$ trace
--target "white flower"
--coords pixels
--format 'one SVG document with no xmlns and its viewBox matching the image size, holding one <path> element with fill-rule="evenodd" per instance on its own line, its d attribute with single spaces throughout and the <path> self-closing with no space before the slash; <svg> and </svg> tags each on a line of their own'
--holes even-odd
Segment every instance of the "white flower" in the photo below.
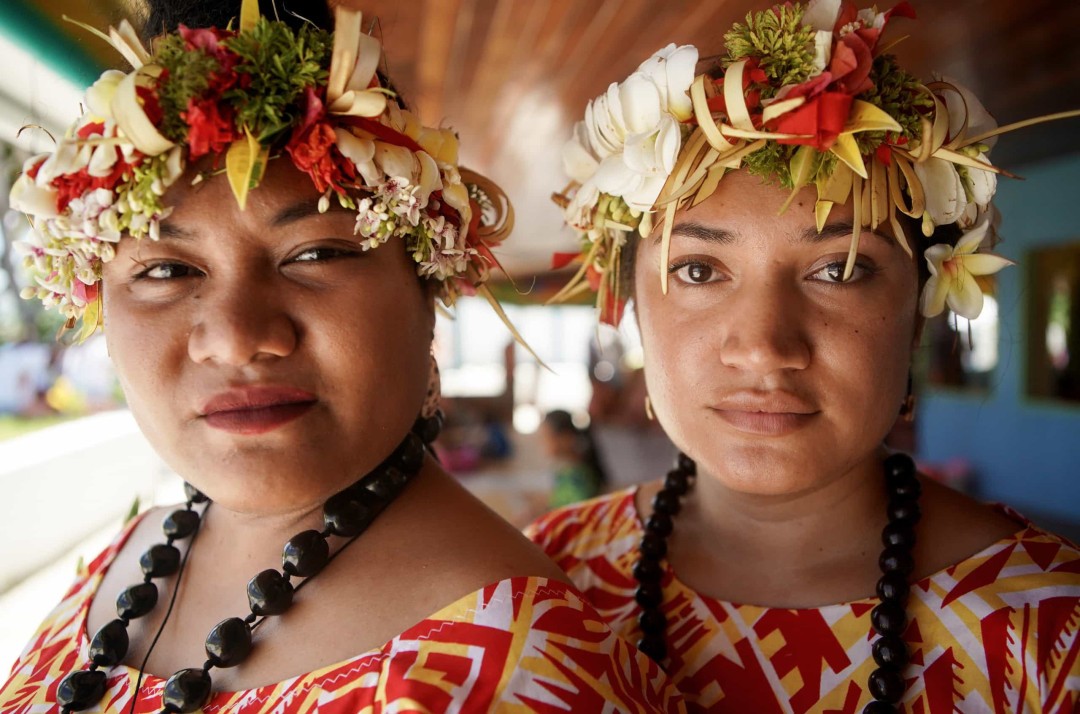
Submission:
<svg viewBox="0 0 1080 714">
<path fill-rule="evenodd" d="M 612 84 L 604 94 L 588 104 L 584 121 L 575 126 L 573 138 L 563 147 L 563 161 L 566 172 L 581 185 L 566 212 L 569 223 L 582 228 L 587 226 L 600 192 L 622 198 L 633 210 L 649 212 L 674 168 L 682 142 L 681 120 L 691 117 L 692 107 L 688 92 L 693 80 L 698 54 L 695 47 L 669 45 L 652 56 L 621 84 Z"/>
<path fill-rule="evenodd" d="M 58 192 L 49 186 L 41 186 L 23 172 L 14 183 L 11 190 L 9 199 L 11 208 L 39 219 L 55 218 L 59 215 L 58 208 Z"/>
<path fill-rule="evenodd" d="M 114 119 L 112 108 L 112 103 L 120 83 L 127 76 L 123 72 L 116 70 L 107 70 L 86 91 L 85 99 L 88 112 L 94 120 L 101 121 Z"/>
<path fill-rule="evenodd" d="M 996 174 L 970 167 L 960 167 L 945 159 L 931 158 L 924 162 L 914 164 L 914 169 L 924 191 L 927 213 L 934 226 L 947 225 L 958 221 L 962 228 L 971 227 L 989 204 L 996 190 Z M 975 158 L 982 163 L 990 164 L 985 154 L 979 153 Z"/>
<path fill-rule="evenodd" d="M 802 17 L 803 24 L 819 32 L 832 33 L 841 8 L 841 0 L 810 0 L 806 7 Z"/>
<path fill-rule="evenodd" d="M 639 74 L 651 81 L 660 93 L 662 106 L 682 121 L 690 118 L 693 112 L 691 99 L 687 93 L 694 79 L 694 72 L 699 53 L 695 47 L 688 45 L 678 47 L 674 44 L 669 44 L 640 65 L 635 74 Z"/>
<path fill-rule="evenodd" d="M 955 247 L 945 244 L 933 245 L 924 252 L 931 275 L 924 287 L 920 302 L 920 310 L 925 317 L 931 318 L 941 313 L 947 304 L 956 314 L 969 319 L 975 319 L 981 312 L 984 299 L 983 294 L 975 279 L 976 276 L 991 275 L 1014 262 L 993 254 L 976 252 L 986 236 L 990 223 L 989 218 L 984 218 L 977 226 L 963 234 Z"/>
</svg>

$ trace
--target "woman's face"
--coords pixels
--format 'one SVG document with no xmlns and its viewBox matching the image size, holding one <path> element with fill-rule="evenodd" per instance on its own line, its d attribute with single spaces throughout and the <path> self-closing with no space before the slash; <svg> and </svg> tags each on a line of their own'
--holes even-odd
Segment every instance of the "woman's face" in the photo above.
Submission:
<svg viewBox="0 0 1080 714">
<path fill-rule="evenodd" d="M 895 420 L 904 394 L 916 328 L 917 274 L 915 263 L 890 236 L 863 233 L 852 279 L 841 282 L 854 217 L 850 206 L 835 206 L 820 236 L 815 228 L 813 188 L 803 190 L 784 214 L 777 214 L 788 193 L 742 171 L 727 174 L 714 195 L 699 206 L 676 214 L 670 250 L 668 295 L 661 293 L 659 230 L 639 243 L 635 269 L 636 301 L 645 354 L 645 373 L 653 410 L 673 441 L 708 473 L 735 491 L 766 495 L 795 494 L 816 488 L 872 457 Z"/>
<path fill-rule="evenodd" d="M 227 507 L 248 512 L 275 513 L 313 506 L 363 475 L 392 451 L 416 419 L 425 395 L 434 317 L 432 298 L 417 279 L 414 265 L 399 242 L 364 253 L 353 233 L 355 213 L 334 205 L 325 215 L 317 212 L 318 195 L 309 181 L 286 160 L 272 161 L 261 184 L 249 194 L 246 211 L 240 211 L 223 174 L 192 187 L 183 179 L 165 197 L 176 210 L 163 222 L 160 241 L 122 239 L 115 259 L 104 266 L 105 335 L 130 407 L 151 444 L 181 476 Z"/>
</svg>

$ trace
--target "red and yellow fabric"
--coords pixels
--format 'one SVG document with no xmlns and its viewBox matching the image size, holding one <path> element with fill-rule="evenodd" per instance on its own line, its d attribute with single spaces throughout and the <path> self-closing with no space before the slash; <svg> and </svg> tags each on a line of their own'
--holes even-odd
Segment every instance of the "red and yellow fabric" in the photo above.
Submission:
<svg viewBox="0 0 1080 714">
<path fill-rule="evenodd" d="M 322 714 L 347 714 L 389 712 L 684 712 L 679 698 L 658 667 L 610 629 L 570 585 L 543 578 L 520 577 L 496 582 L 441 609 L 378 648 L 340 663 L 275 684 L 245 691 L 216 693 L 203 711 L 245 714 L 318 712 Z M 86 666 L 86 617 L 96 588 L 130 531 L 130 527 L 91 564 L 41 626 L 14 666 L 9 680 L 0 689 L 0 714 L 56 712 L 56 688 L 65 674 Z M 108 692 L 96 712 L 134 712 L 141 714 L 160 711 L 164 679 L 147 675 L 136 692 L 137 671 L 124 665 L 109 670 Z"/>
<path fill-rule="evenodd" d="M 905 672 L 908 686 L 900 711 L 909 714 L 1080 712 L 1080 550 L 1071 543 L 1025 522 L 1017 532 L 963 561 L 914 583 L 907 611 L 910 622 L 905 634 L 912 660 Z M 665 563 L 663 610 L 668 620 L 668 672 L 685 697 L 690 712 L 857 714 L 872 700 L 865 683 L 873 668 L 870 612 L 878 601 L 873 598 L 809 609 L 785 609 L 736 604 L 705 597 L 681 583 Z M 632 570 L 643 531 L 632 489 L 555 511 L 531 525 L 527 532 L 569 575 L 590 602 L 618 633 L 635 642 L 640 636 Z"/>
</svg>

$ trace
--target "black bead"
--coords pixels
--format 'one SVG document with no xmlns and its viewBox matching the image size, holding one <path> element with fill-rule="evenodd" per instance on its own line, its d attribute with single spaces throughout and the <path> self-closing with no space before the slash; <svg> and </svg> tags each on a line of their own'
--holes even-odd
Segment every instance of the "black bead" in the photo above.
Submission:
<svg viewBox="0 0 1080 714">
<path fill-rule="evenodd" d="M 302 577 L 310 577 L 321 571 L 328 561 L 329 557 L 329 545 L 319 532 L 314 530 L 307 530 L 292 537 L 285 545 L 283 549 L 283 571 L 293 576 Z"/>
<path fill-rule="evenodd" d="M 179 551 L 174 545 L 158 544 L 153 546 L 143 553 L 139 560 L 140 566 L 144 574 L 152 578 L 166 577 L 173 575 L 179 570 L 181 555 Z"/>
<path fill-rule="evenodd" d="M 269 569 L 261 572 L 250 580 L 247 586 L 247 592 L 251 613 L 260 616 L 280 615 L 292 605 L 293 587 L 277 570 Z"/>
<path fill-rule="evenodd" d="M 207 502 L 210 499 L 204 494 L 189 483 L 185 482 L 184 485 L 185 498 L 195 504 Z"/>
<path fill-rule="evenodd" d="M 644 557 L 656 560 L 664 558 L 667 552 L 667 545 L 665 539 L 655 534 L 647 533 L 641 540 L 640 551 Z"/>
<path fill-rule="evenodd" d="M 886 547 L 881 554 L 879 558 L 879 567 L 883 573 L 892 572 L 898 572 L 905 576 L 910 575 L 914 567 L 914 562 L 909 549 L 903 546 L 890 545 Z"/>
<path fill-rule="evenodd" d="M 914 460 L 907 454 L 899 452 L 889 455 L 884 461 L 884 471 L 887 480 L 914 475 L 916 470 Z"/>
<path fill-rule="evenodd" d="M 177 510 L 167 516 L 162 525 L 163 531 L 166 536 L 175 539 L 182 540 L 192 535 L 198 529 L 200 522 L 200 515 L 194 511 L 184 509 Z"/>
<path fill-rule="evenodd" d="M 351 537 L 359 535 L 373 522 L 379 511 L 364 501 L 360 495 L 348 490 L 337 494 L 326 501 L 323 514 L 325 527 L 336 536 Z"/>
<path fill-rule="evenodd" d="M 105 672 L 99 671 L 80 670 L 67 675 L 60 683 L 57 690 L 57 703 L 62 707 L 75 711 L 89 709 L 98 703 L 105 695 L 107 678 Z"/>
<path fill-rule="evenodd" d="M 659 609 L 646 609 L 641 612 L 638 618 L 639 625 L 644 635 L 657 634 L 662 637 L 667 624 L 667 618 Z"/>
<path fill-rule="evenodd" d="M 436 414 L 429 418 L 422 417 L 418 418 L 414 424 L 412 431 L 422 439 L 424 443 L 430 444 L 437 439 L 441 431 L 443 424 L 443 416 L 441 412 L 437 412 Z"/>
<path fill-rule="evenodd" d="M 879 700 L 890 703 L 897 703 L 902 697 L 905 689 L 905 685 L 902 675 L 894 670 L 879 668 L 872 673 L 868 679 L 869 689 L 872 695 Z"/>
<path fill-rule="evenodd" d="M 247 657 L 252 648 L 251 630 L 243 619 L 234 617 L 225 620 L 219 623 L 210 631 L 205 642 L 205 650 L 210 662 L 217 667 L 226 668 L 235 666 Z"/>
<path fill-rule="evenodd" d="M 163 710 L 167 712 L 193 712 L 203 707 L 209 699 L 211 694 L 212 681 L 208 673 L 202 669 L 192 668 L 181 670 L 172 675 L 166 682 L 162 697 Z"/>
<path fill-rule="evenodd" d="M 636 580 L 640 582 L 659 582 L 663 574 L 663 570 L 658 561 L 654 559 L 642 557 L 638 561 L 634 566 L 633 570 L 633 574 Z"/>
<path fill-rule="evenodd" d="M 903 604 L 907 597 L 909 592 L 909 585 L 905 577 L 899 571 L 891 571 L 884 574 L 877 584 L 877 595 L 884 601 L 889 601 L 896 602 Z"/>
<path fill-rule="evenodd" d="M 898 546 L 909 550 L 914 547 L 916 540 L 915 532 L 911 524 L 905 521 L 891 522 L 886 525 L 882 532 L 882 542 L 884 546 Z"/>
<path fill-rule="evenodd" d="M 666 657 L 666 644 L 662 637 L 645 637 L 638 641 L 637 646 L 640 651 L 656 662 L 662 662 Z"/>
<path fill-rule="evenodd" d="M 889 489 L 892 497 L 899 498 L 916 499 L 921 496 L 922 488 L 918 478 L 914 476 L 906 476 L 904 477 L 898 477 L 889 484 Z"/>
<path fill-rule="evenodd" d="M 408 473 L 415 473 L 419 471 L 423 464 L 426 451 L 423 440 L 417 435 L 409 433 L 394 453 L 394 465 Z"/>
<path fill-rule="evenodd" d="M 872 647 L 872 653 L 875 661 L 880 667 L 900 670 L 908 663 L 908 648 L 902 639 L 895 635 L 888 635 L 877 638 Z"/>
<path fill-rule="evenodd" d="M 875 700 L 867 704 L 862 711 L 862 714 L 895 714 L 898 712 L 893 705 L 886 702 Z"/>
<path fill-rule="evenodd" d="M 675 467 L 676 468 L 691 476 L 696 474 L 696 463 L 690 457 L 680 451 L 676 458 Z"/>
<path fill-rule="evenodd" d="M 888 507 L 888 516 L 891 521 L 905 521 L 911 523 L 918 521 L 921 516 L 921 510 L 916 500 L 904 498 L 890 499 Z"/>
<path fill-rule="evenodd" d="M 122 591 L 117 597 L 116 606 L 118 617 L 127 620 L 139 618 L 149 613 L 156 606 L 158 599 L 158 589 L 155 583 L 146 582 L 131 586 Z"/>
<path fill-rule="evenodd" d="M 665 490 L 661 490 L 653 497 L 652 506 L 655 512 L 673 516 L 679 512 L 681 505 L 678 495 L 673 492 Z"/>
<path fill-rule="evenodd" d="M 129 637 L 126 624 L 123 620 L 115 619 L 100 628 L 94 637 L 89 647 L 89 658 L 100 667 L 112 667 L 120 663 L 127 654 L 129 647 Z"/>
<path fill-rule="evenodd" d="M 685 495 L 689 490 L 689 477 L 683 472 L 679 470 L 672 470 L 666 474 L 663 489 L 671 492 L 681 497 Z"/>
<path fill-rule="evenodd" d="M 885 601 L 874 607 L 871 613 L 871 621 L 876 632 L 880 635 L 893 635 L 898 636 L 902 635 L 907 623 L 905 610 L 901 605 L 893 601 Z"/>
<path fill-rule="evenodd" d="M 636 602 L 644 608 L 655 608 L 661 604 L 663 597 L 662 589 L 659 583 L 641 583 L 636 590 L 635 595 Z"/>
<path fill-rule="evenodd" d="M 646 532 L 664 538 L 670 535 L 673 530 L 673 521 L 670 515 L 658 512 L 654 512 L 649 518 L 645 525 Z"/>
<path fill-rule="evenodd" d="M 386 504 L 393 500 L 408 481 L 408 477 L 399 469 L 393 466 L 384 466 L 369 480 L 365 479 L 363 488 L 376 496 L 381 504 Z"/>
</svg>

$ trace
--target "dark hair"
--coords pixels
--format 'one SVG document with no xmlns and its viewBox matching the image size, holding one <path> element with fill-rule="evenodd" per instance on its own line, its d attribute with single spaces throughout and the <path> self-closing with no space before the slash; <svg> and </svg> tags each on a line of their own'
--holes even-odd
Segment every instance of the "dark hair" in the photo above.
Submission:
<svg viewBox="0 0 1080 714">
<path fill-rule="evenodd" d="M 582 453 L 582 458 L 585 463 L 596 475 L 599 488 L 603 490 L 607 483 L 607 476 L 598 452 L 590 427 L 580 428 L 573 422 L 573 416 L 566 410 L 552 410 L 545 415 L 544 424 L 556 434 L 563 435 L 575 435 L 583 446 Z"/>
<path fill-rule="evenodd" d="M 195 28 L 211 27 L 226 28 L 232 20 L 234 27 L 242 6 L 240 0 L 148 0 L 142 24 L 142 35 L 145 43 L 157 35 L 176 31 L 179 25 Z M 265 17 L 282 21 L 295 29 L 307 24 L 311 24 L 328 31 L 332 29 L 332 15 L 326 0 L 259 0 L 260 13 Z"/>
</svg>

